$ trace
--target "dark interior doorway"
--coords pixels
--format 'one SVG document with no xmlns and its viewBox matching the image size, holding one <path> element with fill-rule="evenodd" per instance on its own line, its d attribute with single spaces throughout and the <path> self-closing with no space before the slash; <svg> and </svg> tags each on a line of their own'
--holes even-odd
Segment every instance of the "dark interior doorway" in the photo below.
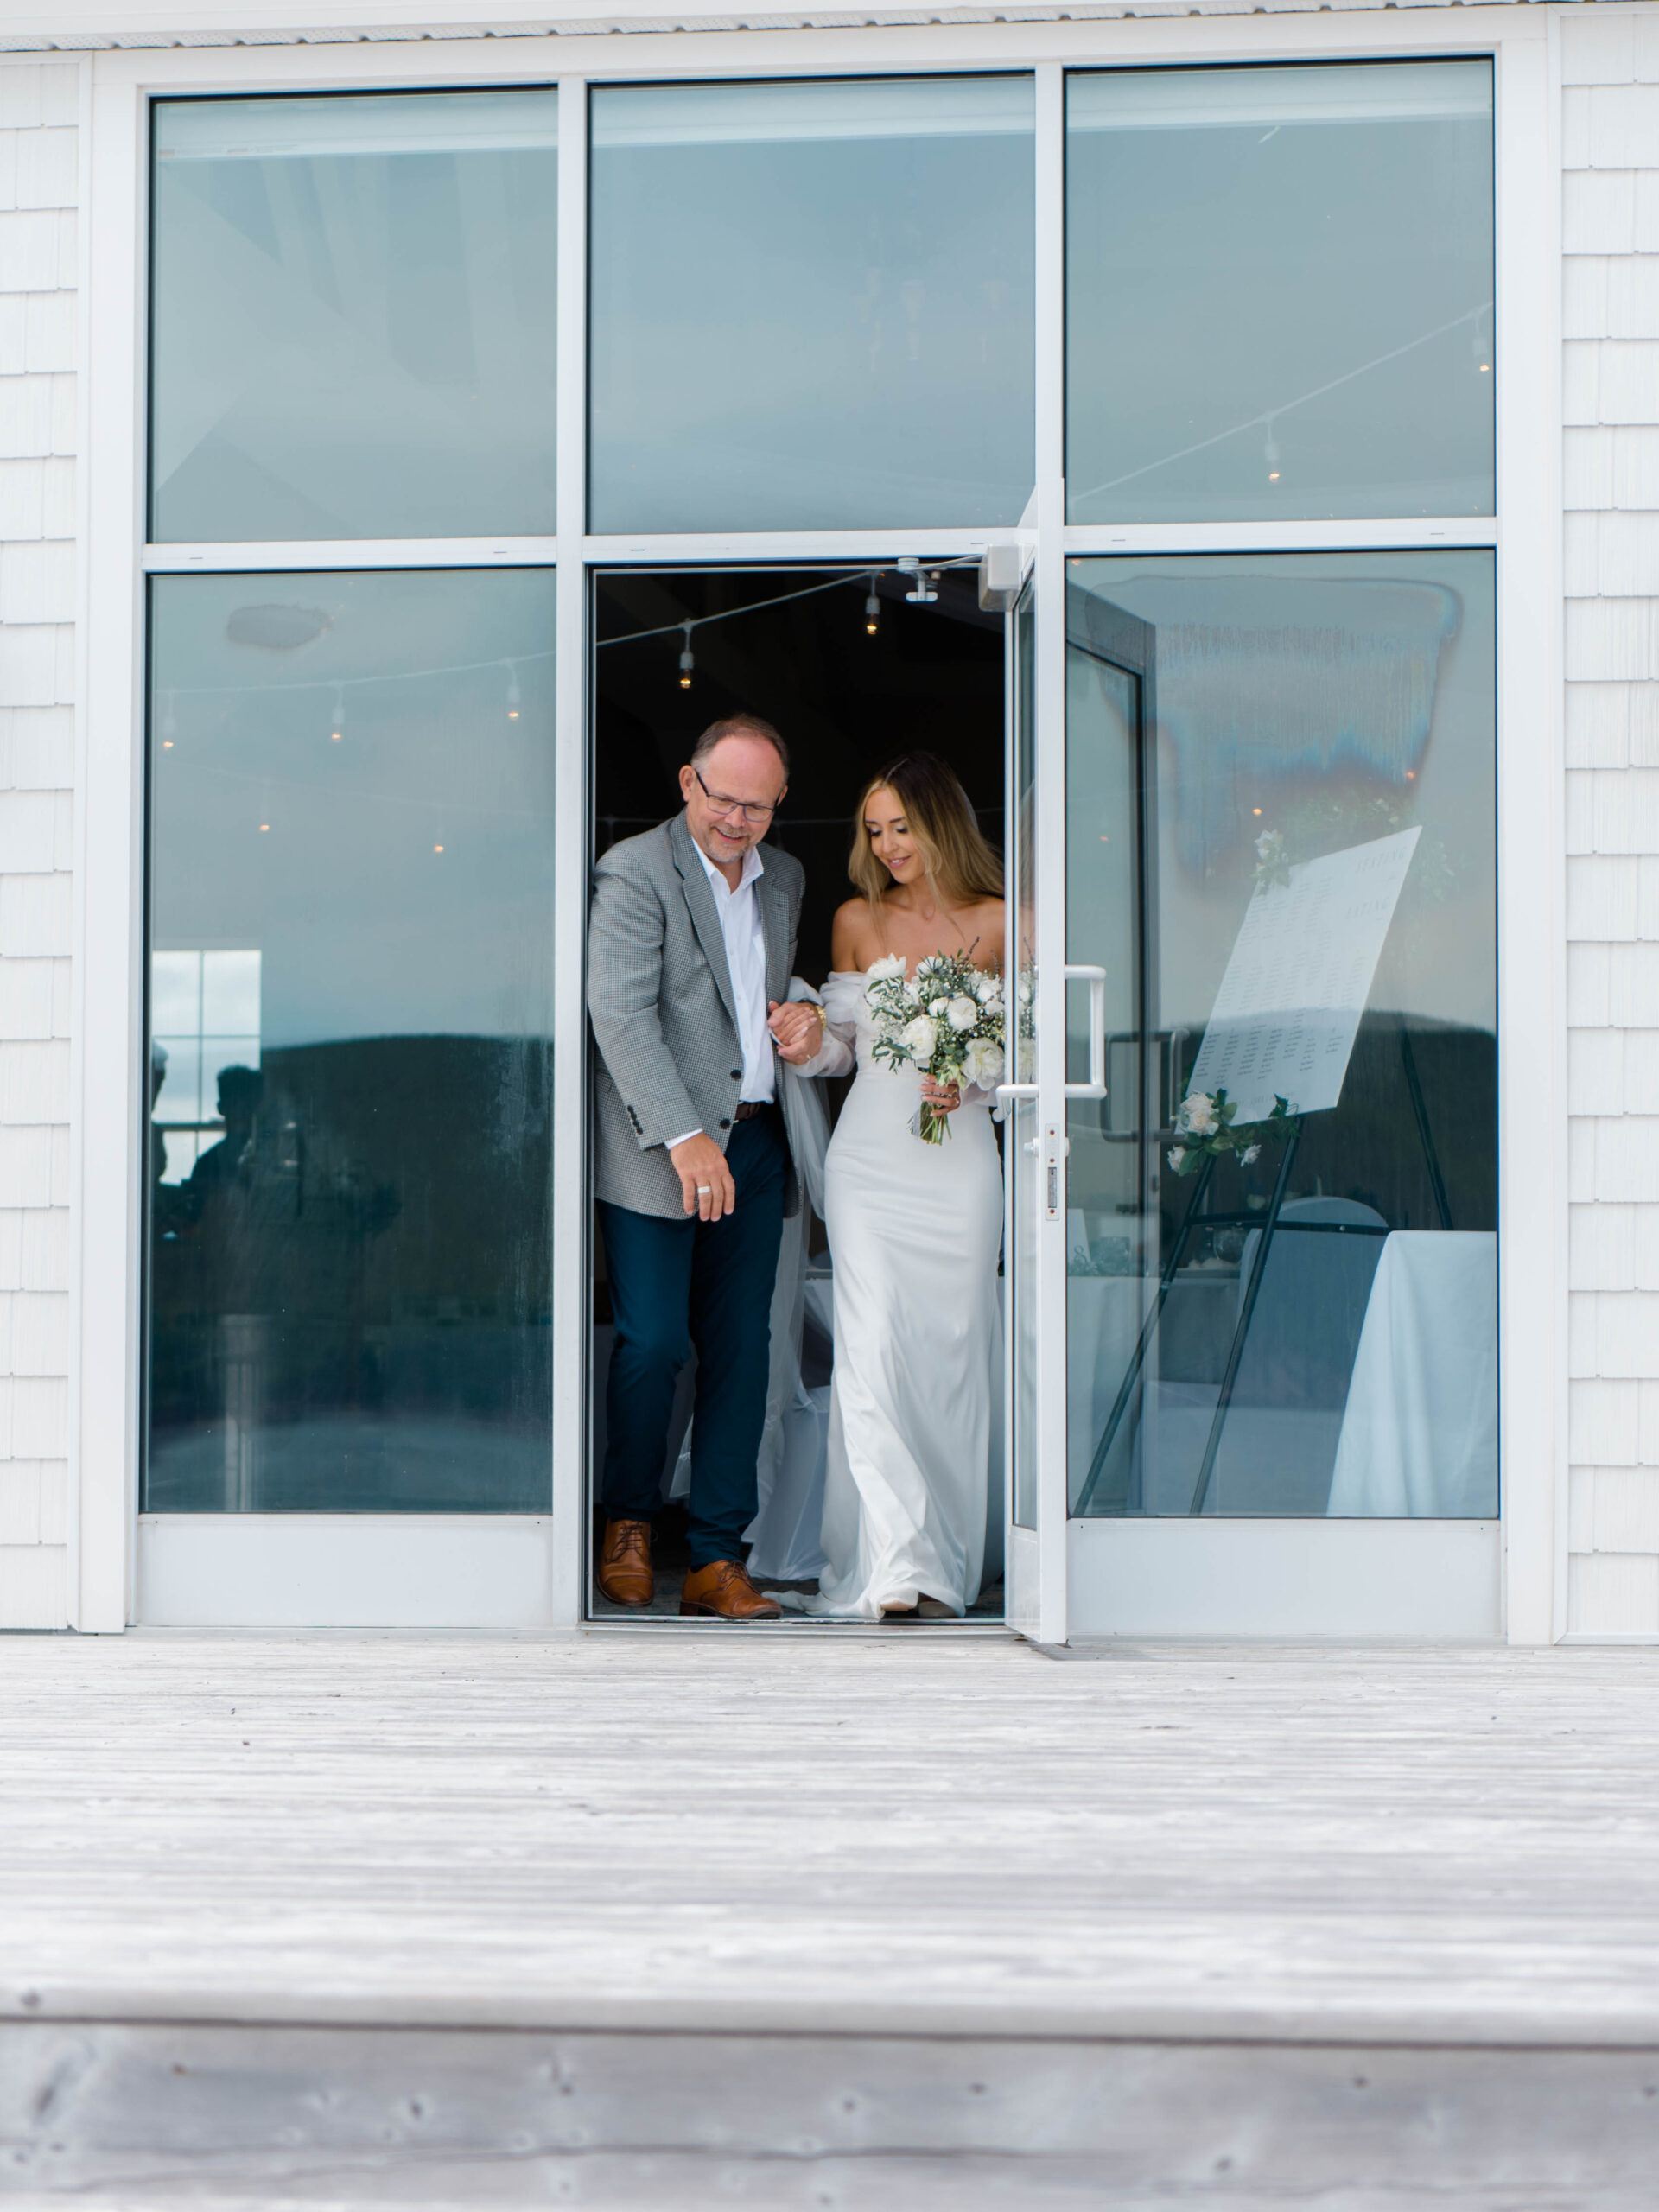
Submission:
<svg viewBox="0 0 1659 2212">
<path fill-rule="evenodd" d="M 702 729 L 741 709 L 762 715 L 782 731 L 793 757 L 788 798 L 769 838 L 801 861 L 807 878 L 796 972 L 819 986 L 829 970 L 831 917 L 852 890 L 847 874 L 853 810 L 869 778 L 901 751 L 926 747 L 953 766 L 991 842 L 1003 845 L 1005 715 L 1003 617 L 979 608 L 976 567 L 942 568 L 918 577 L 888 567 L 610 571 L 594 581 L 594 854 L 679 811 L 678 773 Z M 677 1612 L 683 1516 L 671 1504 L 659 1515 L 654 1545 L 658 1593 L 654 1611 Z M 603 1442 L 602 1387 L 611 1319 L 601 1242 L 595 1233 L 593 1292 L 594 1446 Z M 809 1324 L 803 1345 L 803 1379 L 809 1388 L 828 1385 L 831 1347 Z M 1001 1618 L 1001 1585 L 988 1590 L 975 1618 Z M 599 1619 L 615 1612 L 590 1586 L 589 1613 Z M 822 1225 L 813 1224 L 814 1249 L 823 1249 Z"/>
</svg>

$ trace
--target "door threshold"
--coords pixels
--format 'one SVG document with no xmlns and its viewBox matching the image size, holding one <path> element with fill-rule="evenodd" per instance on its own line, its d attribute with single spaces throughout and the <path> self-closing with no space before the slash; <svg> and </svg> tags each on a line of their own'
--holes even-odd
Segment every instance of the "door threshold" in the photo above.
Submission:
<svg viewBox="0 0 1659 2212">
<path fill-rule="evenodd" d="M 588 1618 L 581 1624 L 582 1633 L 634 1635 L 803 1634 L 894 1641 L 928 1638 L 985 1637 L 1012 1638 L 1015 1634 L 1002 1619 L 871 1622 L 825 1619 L 805 1615 L 788 1616 L 778 1620 L 736 1623 L 706 1617 L 645 1614 L 633 1617 Z"/>
</svg>

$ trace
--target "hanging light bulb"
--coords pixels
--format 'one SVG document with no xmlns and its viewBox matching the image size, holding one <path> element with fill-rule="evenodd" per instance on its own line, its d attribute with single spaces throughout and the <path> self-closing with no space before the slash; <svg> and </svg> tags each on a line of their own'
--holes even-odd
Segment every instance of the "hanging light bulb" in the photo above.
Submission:
<svg viewBox="0 0 1659 2212">
<path fill-rule="evenodd" d="M 510 662 L 506 712 L 508 720 L 519 719 L 521 697 L 515 664 Z"/>
<path fill-rule="evenodd" d="M 691 688 L 695 663 L 691 645 L 693 622 L 689 620 L 683 623 L 684 645 L 679 657 L 679 685 L 682 690 L 688 690 Z"/>
<path fill-rule="evenodd" d="M 874 637 L 879 632 L 880 601 L 877 593 L 877 575 L 873 571 L 868 579 L 868 594 L 865 601 L 865 627 L 868 635 Z"/>
<path fill-rule="evenodd" d="M 1268 474 L 1268 481 L 1275 483 L 1280 480 L 1281 472 L 1280 467 L 1281 454 L 1274 432 L 1274 424 L 1270 418 L 1268 427 L 1264 452 Z"/>
<path fill-rule="evenodd" d="M 163 712 L 162 724 L 162 743 L 164 749 L 172 749 L 176 737 L 176 725 L 174 703 L 175 695 L 170 690 L 163 695 Z"/>
<path fill-rule="evenodd" d="M 334 689 L 334 697 L 330 731 L 331 741 L 337 743 L 343 742 L 345 720 L 342 687 L 337 684 Z"/>
</svg>

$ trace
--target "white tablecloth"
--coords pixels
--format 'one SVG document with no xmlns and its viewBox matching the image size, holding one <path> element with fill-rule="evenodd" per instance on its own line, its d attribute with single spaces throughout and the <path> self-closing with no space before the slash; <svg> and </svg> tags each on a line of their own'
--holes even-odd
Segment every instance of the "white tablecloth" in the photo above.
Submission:
<svg viewBox="0 0 1659 2212">
<path fill-rule="evenodd" d="M 1497 1512 L 1496 1240 L 1491 1232 L 1399 1232 L 1387 1236 L 1370 1292 L 1341 1429 L 1327 1512 L 1332 1517 L 1491 1518 Z"/>
</svg>

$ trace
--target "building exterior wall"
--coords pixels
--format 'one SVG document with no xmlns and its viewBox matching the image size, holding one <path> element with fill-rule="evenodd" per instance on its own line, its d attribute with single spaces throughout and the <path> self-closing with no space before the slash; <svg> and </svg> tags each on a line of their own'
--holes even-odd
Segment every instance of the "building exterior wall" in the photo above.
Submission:
<svg viewBox="0 0 1659 2212">
<path fill-rule="evenodd" d="M 22 1628 L 59 1627 L 67 1619 L 71 909 L 75 664 L 77 372 L 77 182 L 80 70 L 74 63 L 18 61 L 0 67 L 0 1625 Z"/>
<path fill-rule="evenodd" d="M 1568 1633 L 1659 1636 L 1659 6 L 1561 8 L 1567 677 L 1572 1293 Z M 53 1628 L 69 1618 L 71 870 L 75 740 L 77 168 L 81 66 L 20 56 L 0 62 L 0 1627 Z"/>
<path fill-rule="evenodd" d="M 1569 11 L 1561 17 L 1564 291 L 1566 695 L 1571 1242 L 1569 1634 L 1659 1636 L 1659 10 Z"/>
</svg>

